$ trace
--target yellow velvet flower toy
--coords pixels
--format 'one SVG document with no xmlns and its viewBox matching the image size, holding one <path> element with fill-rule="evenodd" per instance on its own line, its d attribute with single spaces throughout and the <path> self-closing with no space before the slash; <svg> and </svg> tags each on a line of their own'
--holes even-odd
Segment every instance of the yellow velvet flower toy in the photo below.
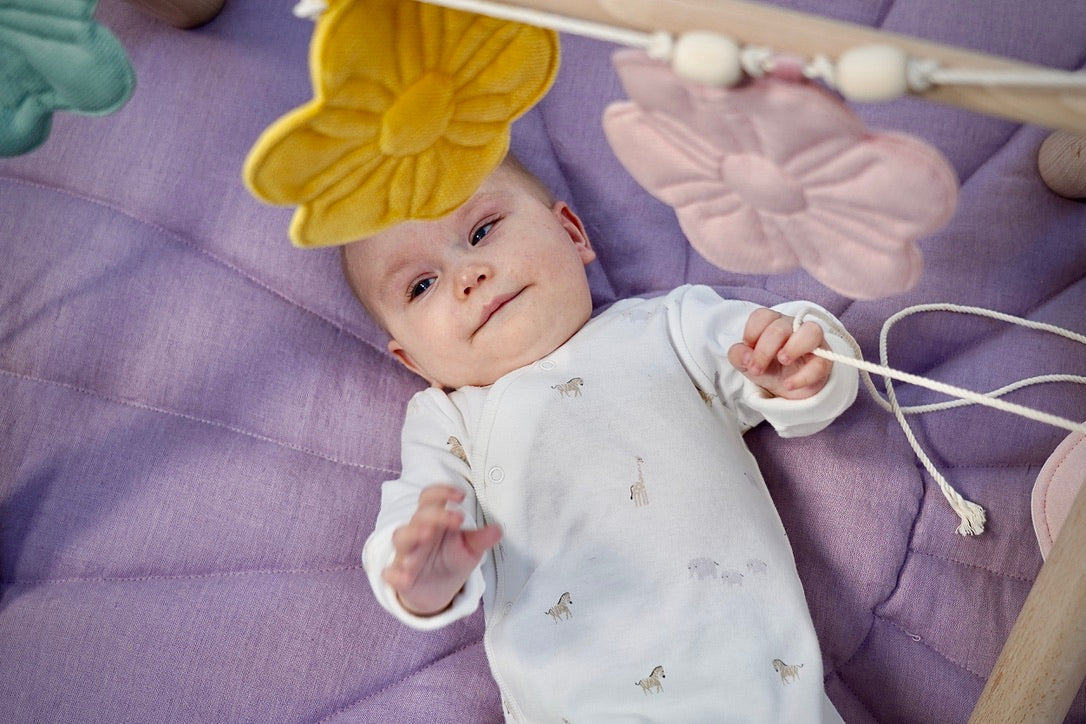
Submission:
<svg viewBox="0 0 1086 724">
<path fill-rule="evenodd" d="M 309 51 L 314 98 L 267 127 L 248 155 L 242 177 L 255 196 L 269 203 L 298 206 L 289 231 L 294 244 L 303 248 L 354 242 L 406 219 L 434 219 L 449 213 L 469 198 L 508 151 L 511 123 L 541 99 L 553 81 L 558 65 L 558 39 L 555 32 L 407 0 L 334 0 L 318 19 Z"/>
</svg>

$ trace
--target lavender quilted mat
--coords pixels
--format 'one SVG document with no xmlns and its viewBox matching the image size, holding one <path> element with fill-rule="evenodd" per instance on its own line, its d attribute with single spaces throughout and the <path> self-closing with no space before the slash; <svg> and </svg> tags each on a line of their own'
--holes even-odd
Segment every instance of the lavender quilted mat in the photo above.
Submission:
<svg viewBox="0 0 1086 724">
<path fill-rule="evenodd" d="M 57 115 L 50 140 L 34 153 L 0 162 L 0 721 L 172 721 L 498 722 L 502 711 L 482 651 L 480 615 L 431 635 L 406 630 L 377 608 L 360 567 L 360 550 L 378 509 L 380 482 L 397 474 L 401 408 L 421 383 L 395 365 L 341 278 L 337 250 L 294 250 L 285 236 L 291 210 L 262 206 L 241 186 L 240 165 L 259 133 L 277 117 L 310 97 L 305 57 L 311 26 L 291 16 L 291 1 L 230 0 L 214 22 L 191 32 L 165 27 L 119 1 L 102 0 L 97 17 L 123 42 L 139 82 L 126 108 L 102 119 Z M 1029 516 L 1032 481 L 1066 433 L 997 412 L 968 407 L 915 420 L 920 441 L 960 491 L 989 510 L 989 532 L 968 540 L 953 533 L 958 521 L 919 466 L 892 417 L 864 397 L 837 423 L 814 437 L 785 441 L 762 429 L 748 434 L 789 531 L 826 656 L 827 690 L 848 722 L 965 722 L 1041 563 Z M 562 69 L 553 91 L 513 129 L 516 152 L 582 214 L 601 260 L 589 270 L 597 304 L 697 281 L 763 303 L 806 297 L 837 313 L 873 359 L 882 320 L 909 304 L 942 301 L 985 306 L 1086 332 L 1086 205 L 1052 195 L 1036 173 L 1036 151 L 1047 132 L 911 99 L 857 110 L 872 125 L 916 134 L 944 152 L 963 181 L 959 209 L 947 227 L 920 242 L 926 269 L 916 289 L 891 299 L 854 304 L 799 272 L 769 278 L 718 271 L 685 244 L 672 212 L 637 187 L 610 153 L 599 123 L 605 105 L 623 96 L 605 44 L 564 37 Z M 980 10 L 964 0 L 845 1 L 834 4 L 835 17 L 1064 68 L 1086 64 L 1086 4 L 1074 0 L 1035 5 L 995 0 Z M 976 319 L 931 315 L 905 321 L 890 339 L 894 366 L 981 391 L 1046 371 L 1086 374 L 1086 353 L 1069 342 Z M 1086 418 L 1086 391 L 1067 384 L 1016 392 L 1010 399 L 1074 419 Z M 1086 697 L 1079 694 L 1068 720 L 1086 722 Z M 934 401 L 936 396 L 901 387 L 903 402 Z M 824 3 L 781 2 L 811 12 Z"/>
</svg>

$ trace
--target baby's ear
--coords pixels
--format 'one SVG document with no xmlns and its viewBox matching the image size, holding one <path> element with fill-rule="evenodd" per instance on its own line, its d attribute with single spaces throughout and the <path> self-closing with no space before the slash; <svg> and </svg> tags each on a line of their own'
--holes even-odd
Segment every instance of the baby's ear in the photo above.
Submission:
<svg viewBox="0 0 1086 724">
<path fill-rule="evenodd" d="M 584 225 L 582 221 L 565 201 L 556 201 L 552 207 L 552 211 L 567 233 L 576 248 L 583 263 L 587 265 L 596 259 L 596 255 L 593 249 Z"/>
<path fill-rule="evenodd" d="M 391 339 L 388 343 L 388 349 L 391 355 L 401 363 L 408 370 L 426 380 L 431 386 L 438 387 L 443 387 L 440 383 L 427 374 L 418 364 L 414 359 L 395 339 Z"/>
</svg>

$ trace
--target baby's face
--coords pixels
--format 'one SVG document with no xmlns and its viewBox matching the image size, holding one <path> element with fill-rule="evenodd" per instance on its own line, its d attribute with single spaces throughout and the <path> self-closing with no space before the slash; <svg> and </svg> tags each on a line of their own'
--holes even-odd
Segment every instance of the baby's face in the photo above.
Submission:
<svg viewBox="0 0 1086 724">
<path fill-rule="evenodd" d="M 521 175 L 501 165 L 471 198 L 452 214 L 434 221 L 409 221 L 345 248 L 346 270 L 372 312 L 393 338 L 388 349 L 406 366 L 437 387 L 487 386 L 508 372 L 538 360 L 566 342 L 590 318 L 592 305 L 585 267 L 595 257 L 580 221 L 563 201 L 551 205 Z"/>
</svg>

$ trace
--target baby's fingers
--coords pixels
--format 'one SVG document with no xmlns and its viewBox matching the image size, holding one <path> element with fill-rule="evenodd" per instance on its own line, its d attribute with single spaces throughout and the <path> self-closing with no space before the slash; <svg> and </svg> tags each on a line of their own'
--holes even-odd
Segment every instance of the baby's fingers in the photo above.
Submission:
<svg viewBox="0 0 1086 724">
<path fill-rule="evenodd" d="M 430 555 L 433 549 L 439 545 L 448 532 L 458 530 L 463 523 L 464 515 L 460 510 L 429 506 L 419 508 L 409 523 L 393 532 L 392 541 L 396 557 L 393 565 L 410 569 L 421 565 Z"/>
<path fill-rule="evenodd" d="M 438 484 L 426 488 L 420 493 L 418 507 L 408 524 L 394 531 L 392 538 L 393 545 L 398 555 L 404 555 L 419 547 L 431 546 L 442 538 L 447 531 L 458 529 L 463 522 L 464 516 L 461 511 L 448 507 L 450 503 L 455 504 L 464 500 L 464 492 L 452 486 Z"/>
<path fill-rule="evenodd" d="M 832 361 L 813 355 L 807 355 L 807 359 L 792 367 L 784 380 L 786 392 L 781 393 L 782 396 L 800 399 L 812 396 L 818 392 L 824 386 L 830 375 L 832 368 Z"/>
<path fill-rule="evenodd" d="M 761 307 L 756 309 L 750 314 L 744 327 L 743 340 L 747 345 L 753 348 L 767 328 L 778 320 L 782 318 L 783 314 L 767 308 Z"/>
<path fill-rule="evenodd" d="M 449 533 L 458 531 L 464 520 L 464 515 L 460 511 L 435 508 L 420 508 L 408 524 L 393 532 L 392 541 L 395 554 L 393 561 L 385 570 L 383 574 L 384 580 L 397 590 L 402 590 L 413 586 L 425 568 L 431 564 Z"/>
<path fill-rule="evenodd" d="M 733 361 L 733 365 L 746 372 L 756 375 L 761 375 L 772 362 L 787 338 L 786 325 L 782 325 L 782 314 L 766 308 L 758 308 L 749 316 L 744 329 L 743 335 L 741 356 Z"/>
<path fill-rule="evenodd" d="M 465 496 L 464 491 L 451 485 L 437 484 L 426 487 L 420 494 L 419 499 L 419 508 L 430 507 L 443 507 L 449 503 L 457 503 L 462 502 Z"/>
<path fill-rule="evenodd" d="M 502 535 L 502 530 L 500 526 L 494 525 L 487 525 L 476 530 L 463 531 L 463 540 L 466 550 L 474 557 L 481 558 L 483 554 L 497 544 Z"/>
<path fill-rule="evenodd" d="M 386 568 L 381 575 L 383 580 L 396 591 L 404 590 L 410 587 L 415 581 L 417 574 L 404 569 L 403 567 L 393 564 Z"/>
<path fill-rule="evenodd" d="M 789 365 L 817 349 L 824 346 L 824 333 L 821 326 L 813 322 L 803 322 L 798 329 L 789 335 L 777 354 L 778 361 L 783 365 Z M 792 318 L 787 318 L 790 325 Z"/>
</svg>

